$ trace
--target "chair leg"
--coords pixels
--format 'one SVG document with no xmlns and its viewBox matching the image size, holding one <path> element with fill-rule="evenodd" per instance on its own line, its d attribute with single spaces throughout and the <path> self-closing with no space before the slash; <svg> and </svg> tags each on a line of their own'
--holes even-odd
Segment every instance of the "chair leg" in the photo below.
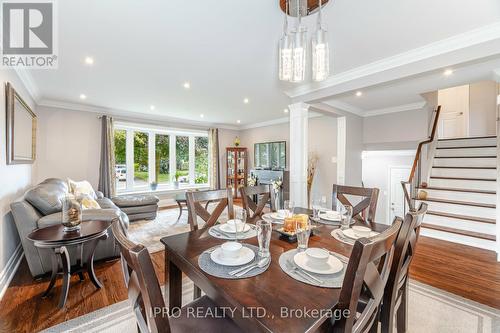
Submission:
<svg viewBox="0 0 500 333">
<path fill-rule="evenodd" d="M 395 303 L 397 303 L 397 299 L 391 300 L 391 298 L 385 296 L 382 306 L 380 314 L 381 330 L 385 333 L 392 333 L 394 332 L 395 318 Z"/>
<path fill-rule="evenodd" d="M 402 289 L 401 301 L 396 315 L 397 317 L 396 321 L 397 323 L 397 332 L 400 333 L 405 333 L 407 330 L 407 319 L 408 301 L 407 297 L 408 293 L 408 282 L 406 282 Z"/>
<path fill-rule="evenodd" d="M 197 286 L 195 284 L 194 289 L 194 296 L 193 296 L 194 298 L 193 299 L 195 300 L 201 297 L 201 289 Z"/>
</svg>

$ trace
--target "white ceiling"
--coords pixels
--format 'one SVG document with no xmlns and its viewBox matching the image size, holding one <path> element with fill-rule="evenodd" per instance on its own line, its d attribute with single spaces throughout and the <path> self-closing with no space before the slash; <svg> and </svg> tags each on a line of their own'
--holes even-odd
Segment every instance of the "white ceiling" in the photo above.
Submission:
<svg viewBox="0 0 500 333">
<path fill-rule="evenodd" d="M 38 101 L 59 101 L 80 103 L 119 110 L 166 116 L 182 119 L 233 125 L 240 119 L 242 125 L 281 118 L 290 99 L 283 92 L 295 86 L 277 81 L 276 66 L 277 42 L 281 35 L 282 17 L 277 0 L 202 0 L 180 1 L 148 0 L 67 0 L 58 2 L 59 34 L 59 68 L 55 70 L 32 70 L 31 74 L 39 92 Z M 496 0 L 401 0 L 335 0 L 325 8 L 326 23 L 330 32 L 334 74 L 349 70 L 474 29 L 500 21 L 500 2 Z M 365 90 L 364 98 L 356 99 L 351 95 L 335 96 L 338 100 L 363 110 L 368 110 L 418 102 L 420 92 L 410 85 L 395 94 L 389 85 Z M 94 56 L 95 64 L 90 67 L 83 64 L 85 56 Z M 308 17 L 305 21 L 311 32 L 316 17 Z M 191 82 L 191 89 L 185 90 L 181 85 L 186 81 Z M 89 97 L 83 103 L 79 98 L 81 92 Z M 249 104 L 242 103 L 245 96 L 251 100 Z M 149 109 L 150 105 L 156 105 L 154 112 Z"/>
</svg>

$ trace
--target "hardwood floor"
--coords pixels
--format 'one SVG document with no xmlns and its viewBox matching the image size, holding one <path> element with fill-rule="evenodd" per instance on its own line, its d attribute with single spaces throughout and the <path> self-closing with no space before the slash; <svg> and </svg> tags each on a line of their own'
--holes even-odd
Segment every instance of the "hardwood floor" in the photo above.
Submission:
<svg viewBox="0 0 500 333">
<path fill-rule="evenodd" d="M 0 304 L 0 332 L 36 332 L 49 327 L 126 299 L 127 296 L 119 261 L 97 263 L 95 266 L 96 274 L 103 284 L 103 289 L 97 291 L 88 279 L 82 283 L 78 282 L 77 276 L 72 278 L 67 304 L 65 310 L 59 310 L 57 306 L 61 283 L 59 279 L 51 295 L 46 299 L 39 298 L 48 284 L 49 278 L 34 282 L 29 272 L 27 264 L 24 259 Z M 410 273 L 412 278 L 433 286 L 493 307 L 500 309 L 500 263 L 496 263 L 496 255 L 492 252 L 478 249 L 425 237 L 421 237 L 417 247 L 417 252 Z M 162 251 L 151 255 L 160 284 L 164 284 L 163 268 L 164 264 L 164 255 Z"/>
</svg>

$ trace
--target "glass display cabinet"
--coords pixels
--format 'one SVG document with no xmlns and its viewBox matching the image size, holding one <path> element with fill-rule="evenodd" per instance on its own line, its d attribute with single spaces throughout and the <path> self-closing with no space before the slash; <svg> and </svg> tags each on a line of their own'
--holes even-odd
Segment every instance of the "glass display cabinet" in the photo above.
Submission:
<svg viewBox="0 0 500 333">
<path fill-rule="evenodd" d="M 248 152 L 247 148 L 241 147 L 226 147 L 226 188 L 232 188 L 233 198 L 240 198 L 239 188 L 247 186 L 248 166 Z"/>
</svg>

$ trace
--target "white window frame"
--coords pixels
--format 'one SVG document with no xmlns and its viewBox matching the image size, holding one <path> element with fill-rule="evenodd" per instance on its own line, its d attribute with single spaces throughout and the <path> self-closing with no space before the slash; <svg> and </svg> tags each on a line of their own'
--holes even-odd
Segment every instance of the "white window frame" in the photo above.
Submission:
<svg viewBox="0 0 500 333">
<path fill-rule="evenodd" d="M 172 179 L 166 184 L 158 184 L 158 191 L 173 191 L 184 190 L 194 188 L 208 188 L 211 184 L 195 184 L 195 137 L 208 137 L 208 131 L 187 129 L 169 128 L 153 125 L 124 122 L 115 122 L 114 126 L 114 130 L 124 130 L 126 133 L 126 168 L 127 172 L 126 181 L 126 188 L 117 190 L 118 194 L 147 191 L 151 191 L 149 186 L 135 186 L 134 181 L 134 132 L 148 133 L 148 179 L 149 183 L 155 177 L 156 159 L 156 134 L 169 135 L 169 162 L 170 168 L 169 172 L 172 177 L 176 172 L 176 136 L 185 136 L 189 137 L 189 183 L 180 185 L 178 189 L 174 188 Z M 208 169 L 210 173 L 211 159 L 211 155 L 209 151 Z"/>
</svg>

